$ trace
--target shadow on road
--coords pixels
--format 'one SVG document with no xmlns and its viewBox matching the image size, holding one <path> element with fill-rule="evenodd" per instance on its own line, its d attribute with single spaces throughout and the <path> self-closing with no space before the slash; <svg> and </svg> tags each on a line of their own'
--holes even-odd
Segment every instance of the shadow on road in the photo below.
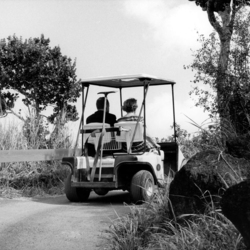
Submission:
<svg viewBox="0 0 250 250">
<path fill-rule="evenodd" d="M 68 201 L 68 200 L 65 195 L 60 196 L 44 197 L 36 197 L 32 198 L 32 201 L 42 203 L 57 205 L 84 206 L 105 206 L 116 205 L 131 204 L 130 197 L 128 192 L 116 191 L 112 191 L 107 194 L 107 195 L 103 196 L 99 196 L 97 195 L 93 192 L 91 192 L 90 196 L 87 202 L 76 203 Z"/>
</svg>

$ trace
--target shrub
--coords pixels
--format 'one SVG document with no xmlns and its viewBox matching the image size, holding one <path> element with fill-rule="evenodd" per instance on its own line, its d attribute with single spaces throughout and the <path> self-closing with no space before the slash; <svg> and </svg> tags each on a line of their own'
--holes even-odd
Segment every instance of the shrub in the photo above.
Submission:
<svg viewBox="0 0 250 250">
<path fill-rule="evenodd" d="M 18 162 L 4 163 L 0 164 L 0 196 L 10 197 L 17 196 L 33 196 L 38 194 L 42 195 L 47 194 L 53 195 L 54 194 L 63 194 L 64 185 L 63 182 L 69 172 L 67 168 L 62 166 L 58 161 L 47 161 L 45 162 Z M 22 125 L 12 121 L 8 123 L 0 123 L 0 134 L 2 135 L 0 139 L 0 150 L 27 150 L 30 146 L 22 132 Z M 66 133 L 62 133 L 61 137 L 54 140 L 53 144 L 57 149 L 57 145 L 66 147 L 70 147 L 70 136 Z"/>
</svg>

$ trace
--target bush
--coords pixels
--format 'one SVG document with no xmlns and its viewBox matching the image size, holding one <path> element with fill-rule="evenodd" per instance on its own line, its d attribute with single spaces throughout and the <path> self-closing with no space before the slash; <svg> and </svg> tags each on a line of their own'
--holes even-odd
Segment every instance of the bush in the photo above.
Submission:
<svg viewBox="0 0 250 250">
<path fill-rule="evenodd" d="M 0 196 L 8 197 L 19 196 L 26 196 L 43 195 L 47 194 L 51 195 L 64 193 L 64 186 L 63 182 L 69 172 L 68 168 L 60 165 L 59 161 L 48 161 L 44 162 L 20 162 L 4 163 L 0 164 Z M 12 121 L 8 124 L 0 124 L 0 134 L 2 135 L 0 139 L 0 150 L 27 150 L 30 146 L 22 132 L 22 126 Z M 59 139 L 61 140 L 54 141 L 55 147 L 57 142 L 61 145 L 69 147 L 70 143 L 69 136 L 66 134 Z"/>
</svg>

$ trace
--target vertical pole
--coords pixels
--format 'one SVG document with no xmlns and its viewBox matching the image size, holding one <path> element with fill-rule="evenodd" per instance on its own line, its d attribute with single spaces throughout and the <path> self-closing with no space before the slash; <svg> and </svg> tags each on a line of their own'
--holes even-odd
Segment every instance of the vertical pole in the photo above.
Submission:
<svg viewBox="0 0 250 250">
<path fill-rule="evenodd" d="M 85 105 L 84 100 L 85 102 L 84 97 L 84 87 L 82 82 L 82 118 L 81 123 L 82 127 L 81 125 L 80 129 L 83 127 L 84 123 L 84 113 Z M 83 138 L 84 140 L 84 135 L 82 132 L 82 151 L 83 149 L 84 145 Z"/>
<path fill-rule="evenodd" d="M 121 113 L 121 117 L 123 117 L 122 104 L 122 88 L 121 87 L 119 88 L 120 92 L 120 105 Z"/>
<path fill-rule="evenodd" d="M 138 125 L 139 121 L 139 119 L 141 116 L 142 110 L 144 106 L 144 115 L 145 115 L 146 111 L 145 110 L 144 104 L 145 106 L 145 101 L 147 93 L 149 86 L 149 81 L 148 83 L 146 89 L 144 85 L 143 89 L 144 87 L 143 91 L 144 89 L 144 95 L 143 99 L 144 99 L 142 103 L 137 122 L 135 128 L 132 138 L 130 145 L 130 147 L 128 151 L 130 154 L 132 146 L 132 145 L 135 135 Z M 144 122 L 145 120 L 144 125 L 144 147 L 146 144 L 146 121 L 145 116 L 144 117 Z"/>
<path fill-rule="evenodd" d="M 78 131 L 76 139 L 75 148 L 74 146 L 73 156 L 75 156 L 78 143 L 79 136 L 80 132 L 81 129 L 83 124 L 84 124 L 84 115 L 86 104 L 88 94 L 89 86 L 90 85 L 87 85 L 87 89 L 85 101 L 84 100 L 84 93 L 83 89 L 84 87 L 82 82 L 82 102 L 83 100 L 82 107 L 82 113 L 81 117 Z M 83 152 L 83 133 L 82 135 L 82 154 Z"/>
<path fill-rule="evenodd" d="M 144 80 L 143 95 L 144 102 L 143 100 L 144 106 L 144 149 L 146 149 L 146 94 L 145 96 L 146 89 L 146 85 Z M 148 84 L 147 87 L 148 89 Z"/>
<path fill-rule="evenodd" d="M 176 128 L 175 113 L 175 108 L 174 93 L 174 86 L 175 85 L 171 84 L 172 90 L 172 99 L 173 113 L 173 121 L 174 133 L 174 137 L 176 143 Z"/>
<path fill-rule="evenodd" d="M 101 146 L 100 159 L 99 174 L 99 181 L 101 181 L 102 169 L 102 164 L 103 148 L 103 138 L 105 131 L 106 133 L 105 129 L 105 125 L 104 127 L 105 122 L 106 114 L 107 96 L 107 95 L 106 93 L 104 97 L 105 97 L 104 105 L 103 116 L 102 130 L 101 139 Z"/>
</svg>

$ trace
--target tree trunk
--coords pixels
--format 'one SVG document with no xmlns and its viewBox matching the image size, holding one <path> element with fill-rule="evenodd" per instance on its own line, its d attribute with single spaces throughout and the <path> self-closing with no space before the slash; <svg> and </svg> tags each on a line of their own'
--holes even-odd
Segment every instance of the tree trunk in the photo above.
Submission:
<svg viewBox="0 0 250 250">
<path fill-rule="evenodd" d="M 62 108 L 59 112 L 56 118 L 56 122 L 55 127 L 51 135 L 51 143 L 53 148 L 57 148 L 64 147 L 63 129 L 66 122 L 67 108 L 67 103 L 64 103 L 63 107 Z"/>
<path fill-rule="evenodd" d="M 222 135 L 222 139 L 224 136 L 223 127 L 225 127 L 224 124 L 225 119 L 228 120 L 230 116 L 229 114 L 228 101 L 228 96 L 225 95 L 225 88 L 229 82 L 228 75 L 228 65 L 230 50 L 230 44 L 232 36 L 235 17 L 236 11 L 234 4 L 233 3 L 232 10 L 230 5 L 226 5 L 224 11 L 218 13 L 221 20 L 220 21 L 215 17 L 214 8 L 214 0 L 208 0 L 207 5 L 207 12 L 209 21 L 218 34 L 221 42 L 220 53 L 218 63 L 218 68 L 216 81 L 217 99 L 218 111 L 221 121 Z"/>
<path fill-rule="evenodd" d="M 224 34 L 222 39 L 221 37 L 221 48 L 218 65 L 218 72 L 216 82 L 217 92 L 218 110 L 219 114 L 222 119 L 229 119 L 229 108 L 228 101 L 229 103 L 228 97 L 229 97 L 226 93 L 225 89 L 227 86 L 229 82 L 229 80 L 227 72 L 228 63 L 230 50 L 230 45 L 231 37 L 229 37 L 227 33 L 225 36 Z"/>
</svg>

